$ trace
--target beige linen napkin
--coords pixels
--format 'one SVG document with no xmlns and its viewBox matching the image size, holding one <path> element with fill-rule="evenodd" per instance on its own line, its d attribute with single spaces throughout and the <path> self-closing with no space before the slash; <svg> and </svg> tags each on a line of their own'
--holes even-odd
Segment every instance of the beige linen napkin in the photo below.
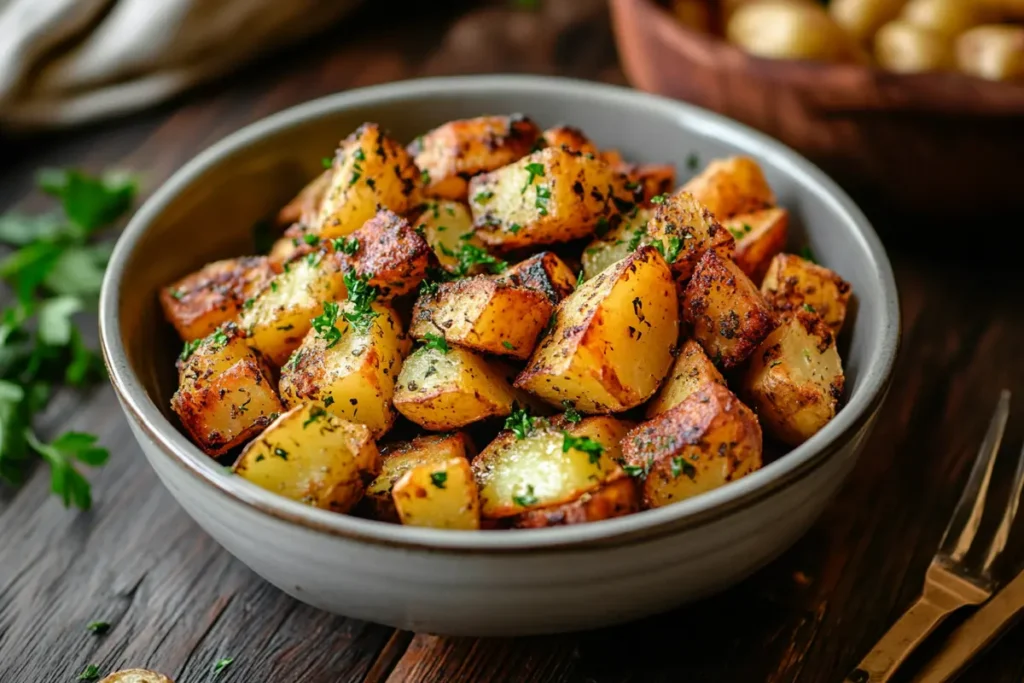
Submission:
<svg viewBox="0 0 1024 683">
<path fill-rule="evenodd" d="M 225 73 L 256 55 L 310 35 L 329 26 L 359 0 L 0 0 L 0 125 L 16 127 L 61 127 L 118 114 L 158 102 L 202 81 Z"/>
</svg>

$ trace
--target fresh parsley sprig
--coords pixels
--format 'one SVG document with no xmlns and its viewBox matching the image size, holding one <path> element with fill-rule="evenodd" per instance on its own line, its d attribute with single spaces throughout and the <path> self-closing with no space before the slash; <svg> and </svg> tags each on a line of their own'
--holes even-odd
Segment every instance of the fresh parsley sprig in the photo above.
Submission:
<svg viewBox="0 0 1024 683">
<path fill-rule="evenodd" d="M 48 443 L 38 437 L 32 427 L 35 416 L 45 409 L 52 394 L 62 386 L 85 387 L 103 377 L 103 366 L 96 352 L 87 347 L 74 316 L 94 309 L 112 244 L 110 240 L 99 241 L 94 238 L 130 209 L 137 191 L 136 180 L 124 174 L 107 174 L 96 177 L 74 170 L 46 170 L 37 177 L 38 188 L 58 201 L 61 209 L 37 215 L 12 212 L 0 216 L 0 242 L 11 249 L 0 259 L 0 277 L 15 295 L 15 303 L 0 310 L 0 481 L 16 486 L 23 482 L 31 464 L 37 457 L 49 464 L 52 490 L 66 505 L 89 509 L 92 499 L 89 483 L 75 465 L 100 466 L 108 460 L 108 453 L 92 435 L 69 431 Z"/>
<path fill-rule="evenodd" d="M 344 311 L 343 315 L 346 321 L 362 335 L 368 332 L 374 319 L 380 314 L 371 307 L 380 293 L 377 288 L 368 284 L 373 274 L 367 273 L 361 276 L 353 271 L 348 271 L 342 276 L 346 287 L 349 304 Z"/>
</svg>

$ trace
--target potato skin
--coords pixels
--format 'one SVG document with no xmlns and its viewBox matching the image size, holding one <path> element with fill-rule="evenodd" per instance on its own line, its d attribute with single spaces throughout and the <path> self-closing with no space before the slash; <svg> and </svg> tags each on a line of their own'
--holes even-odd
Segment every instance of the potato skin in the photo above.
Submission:
<svg viewBox="0 0 1024 683">
<path fill-rule="evenodd" d="M 443 463 L 453 458 L 469 459 L 476 453 L 475 448 L 469 437 L 461 432 L 421 436 L 408 441 L 390 443 L 381 447 L 381 473 L 368 485 L 361 505 L 373 519 L 399 524 L 399 518 L 392 496 L 392 490 L 396 482 L 409 470 L 420 465 Z"/>
<path fill-rule="evenodd" d="M 475 530 L 480 528 L 480 506 L 478 490 L 470 464 L 465 458 L 457 457 L 438 463 L 429 463 L 416 466 L 404 473 L 394 486 L 392 495 L 397 513 L 403 525 L 450 529 Z"/>
<path fill-rule="evenodd" d="M 728 257 L 733 254 L 735 242 L 730 232 L 720 225 L 708 208 L 702 205 L 688 192 L 682 191 L 670 197 L 656 207 L 647 227 L 647 242 L 653 244 L 657 243 L 672 269 L 673 273 L 680 282 L 684 282 L 690 278 L 696 264 L 707 250 L 713 249 Z"/>
<path fill-rule="evenodd" d="M 243 334 L 234 323 L 229 323 L 199 343 L 188 356 L 178 361 L 179 379 L 178 387 L 171 399 L 171 408 L 177 415 L 195 443 L 207 454 L 220 455 L 243 443 L 262 431 L 283 409 L 272 379 L 272 372 L 259 353 L 249 348 Z"/>
<path fill-rule="evenodd" d="M 470 185 L 470 203 L 477 235 L 488 245 L 508 249 L 569 241 L 592 234 L 602 221 L 608 222 L 633 206 L 633 194 L 625 189 L 627 178 L 598 157 L 571 151 L 561 147 L 548 147 L 500 169 L 474 177 Z"/>
<path fill-rule="evenodd" d="M 657 394 L 647 405 L 645 414 L 647 418 L 652 418 L 668 410 L 711 383 L 727 386 L 724 378 L 705 353 L 701 345 L 691 339 L 682 344 L 668 376 Z"/>
<path fill-rule="evenodd" d="M 758 163 L 750 157 L 736 156 L 714 160 L 698 175 L 687 182 L 681 190 L 692 195 L 694 199 L 708 209 L 719 222 L 739 214 L 748 213 L 776 205 L 776 198 L 768 184 Z"/>
<path fill-rule="evenodd" d="M 980 78 L 997 81 L 1007 81 L 1024 79 L 1024 27 L 1005 25 L 987 25 L 973 28 L 965 32 L 957 38 L 955 46 L 958 67 L 963 73 Z M 1021 15 L 1024 18 L 1024 3 L 1020 3 Z"/>
<path fill-rule="evenodd" d="M 576 290 L 577 275 L 553 252 L 543 251 L 512 266 L 498 276 L 499 280 L 509 282 L 517 286 L 537 291 L 545 295 L 552 304 L 556 304 Z"/>
<path fill-rule="evenodd" d="M 350 304 L 341 304 L 339 315 L 333 326 L 338 332 L 338 338 L 329 340 L 315 330 L 311 330 L 280 373 L 279 389 L 284 405 L 291 407 L 301 403 L 316 401 L 323 403 L 329 412 L 345 420 L 366 425 L 375 437 L 380 437 L 390 429 L 396 417 L 392 404 L 395 381 L 411 345 L 404 333 L 396 312 L 387 305 L 373 304 L 372 309 L 377 315 L 364 333 L 345 320 L 343 312 L 351 310 Z"/>
<path fill-rule="evenodd" d="M 852 293 L 850 284 L 833 271 L 792 254 L 779 254 L 772 260 L 761 287 L 761 292 L 768 304 L 774 308 L 781 319 L 787 319 L 799 310 L 806 310 L 819 315 L 830 327 L 834 334 L 838 334 L 844 323 L 849 300 Z"/>
<path fill-rule="evenodd" d="M 239 314 L 245 301 L 253 296 L 267 285 L 275 274 L 267 257 L 250 256 L 222 260 L 214 262 L 162 289 L 160 293 L 160 301 L 166 318 L 175 328 L 183 341 L 190 341 L 207 336 Z"/>
<path fill-rule="evenodd" d="M 623 456 L 631 471 L 641 479 L 644 506 L 648 508 L 664 506 L 716 488 L 760 468 L 762 464 L 762 435 L 757 416 L 724 386 L 713 382 L 665 412 L 631 430 L 622 441 Z"/>
<path fill-rule="evenodd" d="M 410 208 L 410 199 L 420 180 L 420 174 L 411 156 L 401 145 L 386 135 L 376 123 L 365 123 L 341 143 L 334 160 L 330 185 L 325 194 L 312 229 L 323 238 L 334 238 L 347 235 L 361 227 L 376 214 L 380 207 L 402 214 Z"/>
<path fill-rule="evenodd" d="M 525 360 L 532 352 L 554 309 L 547 297 L 541 292 L 484 276 L 477 276 L 439 284 L 434 293 L 421 295 L 414 306 L 410 331 L 413 337 L 423 340 L 429 335 L 443 336 L 447 342 L 478 351 Z"/>
<path fill-rule="evenodd" d="M 375 478 L 380 469 L 379 454 L 369 430 L 363 425 L 345 421 L 327 412 L 320 403 L 299 404 L 279 417 L 258 438 L 247 445 L 233 467 L 234 473 L 273 493 L 319 508 L 344 513 L 352 509 L 363 496 L 366 482 Z"/>
<path fill-rule="evenodd" d="M 621 455 L 620 441 L 633 424 L 610 416 L 594 416 L 572 424 L 560 416 L 548 421 L 535 418 L 533 430 L 521 440 L 512 431 L 503 431 L 473 460 L 472 467 L 480 490 L 481 514 L 485 519 L 497 519 L 516 516 L 531 510 L 550 507 L 577 500 L 581 495 L 624 477 L 624 472 L 618 463 Z M 572 447 L 566 448 L 566 432 L 572 437 L 586 437 L 599 443 L 604 449 L 599 453 L 587 453 Z"/>
<path fill-rule="evenodd" d="M 582 413 L 620 412 L 640 404 L 652 395 L 668 371 L 678 336 L 678 300 L 671 272 L 661 255 L 653 247 L 645 246 L 584 284 L 557 306 L 553 327 L 543 338 L 515 383 L 516 387 L 527 391 L 556 406 L 568 399 Z"/>
<path fill-rule="evenodd" d="M 777 325 L 777 320 L 771 308 L 753 283 L 731 259 L 720 256 L 715 250 L 708 250 L 698 263 L 691 280 L 684 292 L 682 305 L 686 321 L 692 325 L 693 335 L 716 365 L 726 370 L 742 363 Z"/>
<path fill-rule="evenodd" d="M 428 132 L 409 145 L 409 152 L 414 155 L 415 165 L 423 173 L 425 195 L 437 198 L 466 201 L 469 179 L 475 175 L 511 164 L 529 153 L 542 134 L 533 120 L 521 115 L 487 116 L 448 122 Z"/>
<path fill-rule="evenodd" d="M 327 168 L 300 190 L 296 196 L 277 213 L 276 224 L 281 227 L 286 227 L 297 224 L 305 228 L 314 225 L 320 205 L 330 186 L 333 175 L 333 168 Z"/>
<path fill-rule="evenodd" d="M 834 417 L 845 383 L 840 359 L 831 329 L 819 316 L 800 310 L 765 339 L 754 355 L 742 381 L 742 393 L 757 413 L 766 431 L 784 443 L 795 446 L 808 439 Z"/>
<path fill-rule="evenodd" d="M 367 284 L 379 290 L 378 300 L 386 301 L 414 290 L 424 278 L 428 268 L 433 262 L 433 252 L 424 238 L 412 228 L 406 219 L 387 209 L 381 209 L 369 220 L 347 238 L 348 244 L 355 239 L 358 245 L 352 254 L 337 250 L 335 254 L 343 271 L 353 270 L 359 276 L 370 276 Z"/>
<path fill-rule="evenodd" d="M 513 518 L 512 527 L 519 529 L 551 527 L 592 522 L 631 514 L 640 511 L 640 497 L 636 484 L 629 478 L 623 478 L 608 483 L 595 490 L 583 494 L 574 501 L 551 507 L 532 510 Z"/>
<path fill-rule="evenodd" d="M 756 285 L 761 283 L 773 258 L 785 248 L 788 238 L 789 212 L 779 206 L 750 213 L 738 215 L 723 222 L 723 226 L 730 232 L 736 241 L 735 251 L 733 259 L 743 272 L 747 274 Z"/>
<path fill-rule="evenodd" d="M 583 131 L 576 127 L 565 125 L 560 125 L 548 129 L 543 132 L 543 140 L 548 147 L 562 147 L 571 151 L 586 154 L 599 155 L 599 150 L 596 144 L 587 137 Z"/>
<path fill-rule="evenodd" d="M 463 348 L 452 346 L 447 353 L 422 346 L 405 359 L 395 389 L 394 406 L 405 417 L 428 430 L 441 431 L 456 429 L 489 417 L 504 417 L 511 413 L 516 394 L 501 371 L 481 356 Z"/>
</svg>

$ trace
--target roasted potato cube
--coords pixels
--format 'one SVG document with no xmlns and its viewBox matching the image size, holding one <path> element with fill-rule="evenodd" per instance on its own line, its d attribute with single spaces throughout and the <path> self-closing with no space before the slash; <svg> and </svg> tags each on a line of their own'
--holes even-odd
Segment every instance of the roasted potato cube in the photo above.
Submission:
<svg viewBox="0 0 1024 683">
<path fill-rule="evenodd" d="M 784 249 L 788 238 L 788 221 L 789 215 L 786 209 L 775 207 L 747 214 L 738 215 L 723 222 L 723 226 L 732 234 L 736 241 L 735 252 L 733 258 L 737 265 L 757 284 L 761 283 L 772 259 Z"/>
<path fill-rule="evenodd" d="M 414 155 L 416 166 L 422 171 L 424 191 L 428 196 L 462 201 L 466 200 L 469 179 L 478 174 L 508 165 L 527 155 L 541 136 L 541 131 L 533 121 L 521 115 L 489 116 L 448 122 L 418 138 L 409 147 L 409 152 Z"/>
<path fill-rule="evenodd" d="M 343 271 L 353 270 L 361 277 L 368 277 L 368 285 L 377 288 L 380 300 L 386 301 L 414 290 L 425 276 L 431 261 L 432 250 L 424 238 L 412 228 L 407 220 L 386 209 L 381 209 L 377 214 L 349 236 L 337 239 L 333 243 Z"/>
<path fill-rule="evenodd" d="M 995 81 L 1008 81 L 1024 79 L 1024 27 L 1017 25 L 982 25 L 966 31 L 956 39 L 955 46 L 957 65 L 960 71 L 969 75 Z M 1020 9 L 1024 18 L 1024 2 L 1020 2 Z"/>
<path fill-rule="evenodd" d="M 540 528 L 593 522 L 634 513 L 640 510 L 640 497 L 636 484 L 629 478 L 621 478 L 584 494 L 574 501 L 551 507 L 531 510 L 514 518 L 513 528 Z"/>
<path fill-rule="evenodd" d="M 447 351 L 422 346 L 405 359 L 395 388 L 394 407 L 405 417 L 427 429 L 437 431 L 456 429 L 489 417 L 502 417 L 510 414 L 516 397 L 512 388 L 499 370 L 489 365 L 484 358 L 466 349 L 454 346 Z"/>
<path fill-rule="evenodd" d="M 573 152 L 560 147 L 549 147 L 495 171 L 475 177 L 470 183 L 470 203 L 477 234 L 486 244 L 507 249 L 568 241 L 592 234 L 602 220 L 606 221 L 632 206 L 632 195 L 625 189 L 626 179 L 600 158 Z"/>
<path fill-rule="evenodd" d="M 571 151 L 586 154 L 599 155 L 599 148 L 578 128 L 565 125 L 560 125 L 544 130 L 543 137 L 545 144 L 550 147 L 563 147 Z"/>
<path fill-rule="evenodd" d="M 531 510 L 558 505 L 578 499 L 581 495 L 625 476 L 618 462 L 621 456 L 620 441 L 630 427 L 629 423 L 607 416 L 590 417 L 573 424 L 559 417 L 549 421 L 543 418 L 527 418 L 524 414 L 513 431 L 503 431 L 473 460 L 472 465 L 480 491 L 482 517 L 493 519 L 518 515 Z"/>
<path fill-rule="evenodd" d="M 687 340 L 681 347 L 667 378 L 655 398 L 646 407 L 646 417 L 651 418 L 670 409 L 710 383 L 716 383 L 726 387 L 726 382 L 722 375 L 707 356 L 700 344 L 693 340 Z"/>
<path fill-rule="evenodd" d="M 626 164 L 617 169 L 625 173 L 631 185 L 635 187 L 640 203 L 644 206 L 650 208 L 657 206 L 657 202 L 651 202 L 655 198 L 662 198 L 672 194 L 676 185 L 676 175 L 674 166 L 665 164 Z"/>
<path fill-rule="evenodd" d="M 730 391 L 720 384 L 711 383 L 670 409 L 631 430 L 624 438 L 622 446 L 627 472 L 641 480 L 644 506 L 648 508 L 661 507 L 716 488 L 758 469 L 762 466 L 762 435 L 757 416 Z"/>
<path fill-rule="evenodd" d="M 450 272 L 462 275 L 475 274 L 482 270 L 479 264 L 464 268 L 460 256 L 466 244 L 471 245 L 470 249 L 484 249 L 484 245 L 474 233 L 472 217 L 467 206 L 459 202 L 444 200 L 428 201 L 417 221 L 415 229 L 429 244 L 441 266 Z"/>
<path fill-rule="evenodd" d="M 668 371 L 678 336 L 678 300 L 671 272 L 661 255 L 652 247 L 647 245 L 585 283 L 557 306 L 553 327 L 542 339 L 526 367 L 516 380 L 515 385 L 557 406 L 567 399 L 579 410 L 588 413 L 618 412 L 639 405 L 653 394 Z"/>
<path fill-rule="evenodd" d="M 415 339 L 425 340 L 433 336 L 443 337 L 449 343 L 479 351 L 521 359 L 528 358 L 536 344 L 537 339 L 549 321 L 554 308 L 547 296 L 538 291 L 484 276 L 478 276 L 439 284 L 433 293 L 420 295 L 414 307 L 410 332 Z"/>
<path fill-rule="evenodd" d="M 251 300 L 245 301 L 240 321 L 249 338 L 249 344 L 258 350 L 277 368 L 284 364 L 311 328 L 311 320 L 323 313 L 323 301 L 335 301 L 344 297 L 346 291 L 343 276 L 335 260 L 323 251 L 317 251 L 285 264 L 285 270 L 270 281 L 269 285 Z"/>
<path fill-rule="evenodd" d="M 415 438 L 410 441 L 398 442 L 383 446 L 381 450 L 382 465 L 380 474 L 367 488 L 363 504 L 373 518 L 383 521 L 398 523 L 399 519 L 392 496 L 392 490 L 395 484 L 406 472 L 415 467 L 423 465 L 444 463 L 455 458 L 467 460 L 476 452 L 468 436 L 460 432 L 455 433 L 423 436 Z"/>
<path fill-rule="evenodd" d="M 648 223 L 653 213 L 650 209 L 636 208 L 622 222 L 604 235 L 592 241 L 584 251 L 581 259 L 585 280 L 589 280 L 609 266 L 625 258 L 645 241 Z"/>
<path fill-rule="evenodd" d="M 469 461 L 457 456 L 443 462 L 418 465 L 407 471 L 393 486 L 393 501 L 402 525 L 452 529 L 476 530 L 480 528 L 480 506 L 477 485 Z"/>
<path fill-rule="evenodd" d="M 555 253 L 544 251 L 518 263 L 504 271 L 498 278 L 499 280 L 540 292 L 545 295 L 552 304 L 557 304 L 576 289 L 577 275 Z"/>
<path fill-rule="evenodd" d="M 844 387 L 844 376 L 832 329 L 818 316 L 802 310 L 797 312 L 768 336 L 754 354 L 743 381 L 743 395 L 756 411 L 767 432 L 783 442 L 795 446 L 810 438 L 834 416 Z"/>
<path fill-rule="evenodd" d="M 187 342 L 178 363 L 179 385 L 171 400 L 171 406 L 194 441 L 203 451 L 211 455 L 219 455 L 243 443 L 260 432 L 283 409 L 272 381 L 272 373 L 259 354 L 248 347 L 241 331 L 231 322 L 204 339 Z"/>
<path fill-rule="evenodd" d="M 327 168 L 311 181 L 287 204 L 280 210 L 276 218 L 277 224 L 282 227 L 286 227 L 296 224 L 307 227 L 314 225 L 322 201 L 330 186 L 334 168 Z"/>
<path fill-rule="evenodd" d="M 761 291 L 765 299 L 777 312 L 780 318 L 789 318 L 795 311 L 802 310 L 818 314 L 831 328 L 834 334 L 838 334 L 843 325 L 851 292 L 851 286 L 834 271 L 792 254 L 778 254 L 771 262 L 762 284 Z"/>
<path fill-rule="evenodd" d="M 691 194 L 697 202 L 708 208 L 717 220 L 721 221 L 739 214 L 749 213 L 776 205 L 775 196 L 768 184 L 758 163 L 749 157 L 736 156 L 712 161 L 703 171 L 685 184 L 682 190 Z"/>
<path fill-rule="evenodd" d="M 275 273 L 266 257 L 242 257 L 214 262 L 164 288 L 159 295 L 166 319 L 173 325 L 184 342 L 204 337 L 216 330 L 220 325 L 233 319 L 239 314 L 245 301 L 253 296 L 269 283 Z"/>
<path fill-rule="evenodd" d="M 320 403 L 298 404 L 276 419 L 260 436 L 246 447 L 233 467 L 236 474 L 271 492 L 316 507 L 342 513 L 350 511 L 364 495 L 365 482 L 373 479 L 380 470 L 379 454 L 370 432 L 365 425 L 349 422 L 329 413 Z"/>
<path fill-rule="evenodd" d="M 735 247 L 733 236 L 717 221 L 710 211 L 684 190 L 666 199 L 656 207 L 648 224 L 646 242 L 657 245 L 671 267 L 674 275 L 681 281 L 685 281 L 691 277 L 694 267 L 705 252 L 712 249 L 726 256 L 731 256 Z"/>
<path fill-rule="evenodd" d="M 313 327 L 282 370 L 279 385 L 282 400 L 288 407 L 311 401 L 319 401 L 333 414 L 349 421 L 365 424 L 377 439 L 387 432 L 394 423 L 395 415 L 392 405 L 395 381 L 410 346 L 396 313 L 386 305 L 375 304 L 371 306 L 374 316 L 352 322 L 345 317 L 355 311 L 352 303 L 325 302 L 322 315 L 313 320 Z"/>
<path fill-rule="evenodd" d="M 334 160 L 330 185 L 321 203 L 313 230 L 325 239 L 345 236 L 360 228 L 382 208 L 401 214 L 409 209 L 410 199 L 419 179 L 419 172 L 408 152 L 398 143 L 385 135 L 377 124 L 365 123 L 341 143 Z"/>
<path fill-rule="evenodd" d="M 710 250 L 701 258 L 683 295 L 683 309 L 686 321 L 692 325 L 694 337 L 717 366 L 727 369 L 741 364 L 778 324 L 771 308 L 753 283 L 731 259 Z"/>
</svg>

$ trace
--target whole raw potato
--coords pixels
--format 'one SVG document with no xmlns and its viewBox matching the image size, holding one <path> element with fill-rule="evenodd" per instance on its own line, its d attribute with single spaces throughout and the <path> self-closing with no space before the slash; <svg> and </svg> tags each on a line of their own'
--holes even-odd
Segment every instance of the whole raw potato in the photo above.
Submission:
<svg viewBox="0 0 1024 683">
<path fill-rule="evenodd" d="M 887 24 L 880 29 L 875 39 L 875 56 L 880 66 L 891 71 L 903 73 L 914 73 L 949 70 L 953 65 L 952 48 L 948 39 L 940 34 L 914 25 L 902 20 L 897 20 Z"/>
<path fill-rule="evenodd" d="M 814 5 L 776 0 L 745 4 L 738 8 L 727 24 L 727 39 L 753 55 L 769 58 L 826 61 L 840 61 L 849 53 L 849 39 L 823 8 Z"/>
<path fill-rule="evenodd" d="M 829 6 L 829 11 L 834 21 L 850 34 L 854 38 L 860 41 L 866 41 L 873 37 L 876 31 L 883 25 L 898 15 L 906 0 L 833 0 Z"/>
<path fill-rule="evenodd" d="M 1009 80 L 1024 79 L 1024 27 L 1005 25 L 977 26 L 963 34 L 956 40 L 956 56 L 958 68 L 964 73 L 989 80 Z"/>
</svg>

